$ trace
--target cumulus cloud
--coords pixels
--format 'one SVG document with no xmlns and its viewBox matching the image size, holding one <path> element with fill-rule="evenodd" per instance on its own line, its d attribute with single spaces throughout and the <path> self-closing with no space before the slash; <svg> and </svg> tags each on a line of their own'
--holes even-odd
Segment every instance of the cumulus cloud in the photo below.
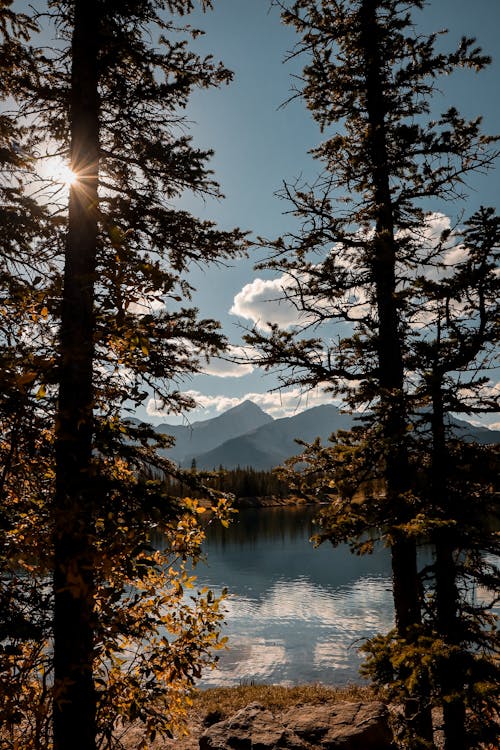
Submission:
<svg viewBox="0 0 500 750">
<path fill-rule="evenodd" d="M 298 309 L 292 299 L 298 284 L 289 274 L 285 273 L 274 279 L 263 279 L 258 277 L 243 287 L 236 295 L 229 313 L 250 320 L 260 330 L 269 330 L 269 323 L 274 323 L 285 329 L 312 321 L 312 313 Z M 416 273 L 423 273 L 431 279 L 450 275 L 454 265 L 466 257 L 467 251 L 462 244 L 457 244 L 457 237 L 452 233 L 431 265 L 423 260 L 435 256 L 443 233 L 451 230 L 450 218 L 441 213 L 435 212 L 428 215 L 417 231 L 403 231 L 398 234 L 399 239 L 409 237 L 415 249 L 415 262 L 421 264 Z M 344 294 L 310 300 L 313 306 L 322 312 L 329 312 L 333 316 L 344 313 L 353 321 L 360 320 L 375 312 L 367 294 L 367 289 L 360 286 L 352 288 Z M 335 257 L 336 268 L 345 270 L 354 269 L 359 263 L 359 251 L 339 245 L 334 245 L 330 251 Z M 364 239 L 369 240 L 374 231 L 363 231 Z M 307 282 L 307 275 L 303 274 L 303 281 Z M 312 268 L 320 268 L 319 264 Z"/>
<path fill-rule="evenodd" d="M 196 406 L 192 409 L 190 413 L 195 413 L 204 412 L 204 416 L 211 416 L 215 414 L 221 413 L 237 405 L 244 399 L 221 396 L 207 396 L 197 391 L 191 390 L 183 392 L 187 402 L 191 400 Z M 167 418 L 172 415 L 164 406 L 163 402 L 153 397 L 149 399 L 146 408 L 147 414 L 152 417 L 161 418 Z"/>
<path fill-rule="evenodd" d="M 158 295 L 152 293 L 150 294 L 134 294 L 133 290 L 130 290 L 130 298 L 126 306 L 127 312 L 131 314 L 141 317 L 145 315 L 150 315 L 165 308 L 164 300 Z"/>
<path fill-rule="evenodd" d="M 263 279 L 258 277 L 243 287 L 236 295 L 229 313 L 250 320 L 260 330 L 269 330 L 269 323 L 274 323 L 285 329 L 312 321 L 312 313 L 297 309 L 292 300 L 298 284 L 289 274 L 285 273 L 274 279 Z M 458 233 L 453 230 L 449 217 L 439 212 L 428 213 L 418 230 L 405 230 L 398 233 L 398 239 L 408 238 L 415 253 L 415 274 L 423 274 L 429 278 L 446 278 L 452 274 L 454 266 L 467 257 L 467 249 L 459 240 Z M 365 287 L 356 287 L 343 295 L 312 300 L 314 307 L 323 312 L 329 312 L 334 316 L 340 312 L 348 315 L 352 321 L 359 320 L 374 312 Z M 359 264 L 359 251 L 337 245 L 332 247 L 331 253 L 335 256 L 335 264 L 337 268 L 347 270 Z M 372 230 L 363 232 L 364 239 L 370 239 Z M 450 234 L 444 242 L 443 236 L 445 232 Z M 303 281 L 307 282 L 307 274 L 303 275 Z M 426 324 L 419 321 L 418 325 Z"/>
<path fill-rule="evenodd" d="M 235 296 L 229 313 L 250 321 L 262 330 L 269 330 L 269 323 L 275 323 L 285 329 L 308 322 L 311 318 L 311 314 L 296 308 L 291 299 L 296 289 L 296 281 L 288 274 L 284 273 L 275 279 L 263 279 L 258 277 L 243 287 Z M 399 232 L 399 238 L 409 237 L 415 249 L 415 262 L 422 262 L 418 272 L 423 272 L 430 277 L 449 275 L 454 265 L 466 257 L 467 251 L 462 244 L 457 244 L 457 236 L 452 232 L 447 241 L 440 250 L 439 256 L 440 266 L 423 263 L 424 259 L 434 256 L 440 244 L 443 233 L 452 231 L 449 217 L 441 213 L 433 212 L 428 215 L 418 230 Z M 346 295 L 337 296 L 333 299 L 314 300 L 314 305 L 325 310 L 331 308 L 333 313 L 337 310 L 349 310 L 353 320 L 361 318 L 370 313 L 371 308 L 364 288 L 352 288 Z M 359 262 L 359 251 L 337 245 L 330 250 L 335 256 L 335 264 L 340 270 L 354 268 Z M 363 231 L 363 237 L 369 240 L 373 230 Z M 308 280 L 305 274 L 303 280 Z"/>
<path fill-rule="evenodd" d="M 248 399 L 254 402 L 264 410 L 275 418 L 291 416 L 296 413 L 312 407 L 324 404 L 331 404 L 333 401 L 332 395 L 324 392 L 321 388 L 317 388 L 305 394 L 301 392 L 299 388 L 295 388 L 287 391 L 278 392 L 256 393 L 249 393 L 244 396 L 242 400 Z"/>
<path fill-rule="evenodd" d="M 297 388 L 281 392 L 248 392 L 241 396 L 233 397 L 222 395 L 207 395 L 195 390 L 186 391 L 185 395 L 195 401 L 197 406 L 193 413 L 202 412 L 205 417 L 217 415 L 248 400 L 256 404 L 264 411 L 276 418 L 291 416 L 306 409 L 323 404 L 339 403 L 331 394 L 327 394 L 319 388 L 304 394 Z M 166 418 L 170 415 L 161 409 L 161 405 L 152 398 L 147 405 L 147 412 L 150 416 Z"/>
<path fill-rule="evenodd" d="M 449 232 L 451 228 L 450 218 L 440 212 L 431 212 L 425 216 L 424 222 L 419 229 L 419 236 L 421 244 L 431 247 L 435 247 L 439 243 L 444 232 Z"/>
<path fill-rule="evenodd" d="M 235 297 L 233 305 L 229 312 L 252 321 L 256 327 L 264 331 L 270 330 L 270 323 L 276 324 L 281 328 L 286 329 L 310 323 L 323 314 L 341 318 L 345 313 L 353 321 L 361 319 L 372 311 L 364 288 L 354 287 L 343 295 L 323 296 L 304 295 L 305 302 L 310 306 L 309 310 L 300 309 L 300 302 L 297 298 L 297 307 L 293 301 L 298 292 L 297 281 L 286 274 L 273 280 L 255 279 L 244 287 Z M 339 268 L 347 265 L 346 258 L 341 258 L 338 263 Z M 307 274 L 303 274 L 302 279 L 305 288 L 308 279 Z"/>
<path fill-rule="evenodd" d="M 397 236 L 410 236 L 414 243 L 416 255 L 415 259 L 422 261 L 417 273 L 423 273 L 427 278 L 436 279 L 449 277 L 453 272 L 455 265 L 465 260 L 468 255 L 468 249 L 460 240 L 460 230 L 453 228 L 449 217 L 439 212 L 428 213 L 422 224 L 415 230 L 400 232 Z M 448 237 L 443 241 L 444 232 L 448 233 Z M 430 263 L 425 260 L 433 259 Z"/>
<path fill-rule="evenodd" d="M 259 328 L 263 330 L 269 330 L 269 322 L 275 323 L 284 328 L 289 328 L 304 321 L 306 315 L 297 309 L 286 295 L 291 291 L 295 284 L 289 275 L 284 274 L 277 278 L 272 280 L 257 278 L 250 283 L 245 285 L 235 297 L 233 304 L 229 312 L 233 315 L 239 316 L 251 321 Z"/>
</svg>

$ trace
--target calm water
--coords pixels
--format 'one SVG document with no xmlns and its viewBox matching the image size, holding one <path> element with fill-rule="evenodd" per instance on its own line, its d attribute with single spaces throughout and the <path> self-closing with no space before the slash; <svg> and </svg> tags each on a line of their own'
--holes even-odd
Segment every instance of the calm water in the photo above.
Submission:
<svg viewBox="0 0 500 750">
<path fill-rule="evenodd" d="M 211 529 L 206 543 L 207 563 L 197 567 L 198 581 L 218 592 L 225 585 L 231 594 L 226 604 L 227 622 L 223 633 L 229 637 L 229 650 L 222 653 L 218 668 L 204 676 L 203 685 L 232 685 L 250 681 L 287 684 L 310 682 L 341 684 L 360 680 L 358 670 L 360 659 L 357 650 L 364 638 L 391 628 L 393 623 L 389 552 L 384 549 L 362 558 L 351 554 L 346 546 L 333 549 L 328 543 L 315 550 L 310 542 L 313 513 L 308 509 L 275 508 L 243 511 L 228 530 L 217 528 Z"/>
</svg>

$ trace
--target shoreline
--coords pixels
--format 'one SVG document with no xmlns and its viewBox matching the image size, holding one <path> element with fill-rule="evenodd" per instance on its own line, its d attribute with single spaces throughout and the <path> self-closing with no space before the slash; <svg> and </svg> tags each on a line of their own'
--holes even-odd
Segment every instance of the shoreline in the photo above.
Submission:
<svg viewBox="0 0 500 750">
<path fill-rule="evenodd" d="M 235 509 L 285 507 L 295 508 L 314 507 L 320 505 L 320 503 L 314 502 L 309 502 L 301 498 L 293 497 L 262 496 L 264 497 L 244 497 L 236 498 L 233 506 Z"/>
</svg>

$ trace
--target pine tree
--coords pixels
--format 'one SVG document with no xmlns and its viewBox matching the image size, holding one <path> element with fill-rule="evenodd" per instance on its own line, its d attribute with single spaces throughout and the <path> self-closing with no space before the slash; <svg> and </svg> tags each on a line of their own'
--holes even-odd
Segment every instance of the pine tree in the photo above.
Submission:
<svg viewBox="0 0 500 750">
<path fill-rule="evenodd" d="M 279 1 L 285 23 L 293 25 L 301 38 L 293 55 L 306 55 L 301 88 L 295 94 L 302 97 L 327 138 L 311 152 L 324 168 L 315 185 L 287 185 L 284 194 L 301 225 L 296 233 L 271 242 L 273 257 L 263 266 L 283 273 L 285 295 L 301 316 L 302 322 L 289 332 L 272 325 L 270 335 L 255 329 L 246 340 L 261 350 L 260 365 L 283 368 L 282 385 L 321 386 L 343 398 L 348 407 L 368 412 L 365 438 L 373 443 L 359 454 L 355 446 L 346 446 L 354 466 L 368 461 L 384 483 L 384 496 L 368 513 L 370 522 L 379 528 L 392 551 L 394 598 L 397 630 L 401 639 L 411 641 L 421 621 L 421 599 L 416 557 L 416 541 L 421 530 L 414 520 L 420 510 L 412 493 L 409 451 L 410 423 L 405 364 L 409 318 L 407 299 L 414 271 L 414 257 L 425 223 L 425 201 L 458 199 L 466 174 L 489 167 L 496 156 L 492 138 L 481 134 L 480 119 L 465 121 L 453 106 L 437 119 L 429 119 L 437 79 L 459 66 L 479 70 L 489 61 L 466 37 L 453 53 L 436 52 L 436 37 L 415 34 L 411 12 L 424 6 L 420 0 L 368 0 L 320 2 L 301 0 L 287 6 Z M 431 742 L 430 712 L 419 707 L 413 722 L 413 733 Z M 356 520 L 346 524 L 359 532 L 364 519 L 350 505 Z"/>
<path fill-rule="evenodd" d="M 219 191 L 206 164 L 212 153 L 196 149 L 186 133 L 184 112 L 191 90 L 229 83 L 232 74 L 210 57 L 203 59 L 189 49 L 189 39 L 198 34 L 180 19 L 194 8 L 190 0 L 114 2 L 57 2 L 47 4 L 61 40 L 57 49 L 42 53 L 36 79 L 26 79 L 19 84 L 24 103 L 18 114 L 60 155 L 66 155 L 76 178 L 70 190 L 68 211 L 61 197 L 50 206 L 55 215 L 50 237 L 55 249 L 64 253 L 55 266 L 65 266 L 60 304 L 43 313 L 60 324 L 56 367 L 53 356 L 48 366 L 48 381 L 59 388 L 55 405 L 52 388 L 39 391 L 39 401 L 55 424 L 55 490 L 46 527 L 53 539 L 53 728 L 55 748 L 95 749 L 96 741 L 112 743 L 118 721 L 142 721 L 148 738 L 171 731 L 186 710 L 180 701 L 218 644 L 219 600 L 203 591 L 190 607 L 183 602 L 183 588 L 192 584 L 184 561 L 197 558 L 203 535 L 199 522 L 201 510 L 195 501 L 176 502 L 162 491 L 160 481 L 145 476 L 145 468 L 177 474 L 172 464 L 156 452 L 170 441 L 126 420 L 123 415 L 153 394 L 167 411 L 179 412 L 194 405 L 178 388 L 183 376 L 198 372 L 200 357 L 223 350 L 226 342 L 214 320 L 201 320 L 189 302 L 192 291 L 186 273 L 192 264 L 218 261 L 241 253 L 245 241 L 242 232 L 220 232 L 209 221 L 200 221 L 175 205 L 184 190 L 218 197 Z M 155 551 L 151 541 L 151 527 L 165 533 L 165 548 Z M 50 671 L 50 650 L 41 655 Z M 128 649 L 127 669 L 119 654 Z M 14 721 L 21 726 L 25 718 L 20 711 Z"/>
<path fill-rule="evenodd" d="M 52 447 L 49 438 L 51 414 L 41 399 L 46 389 L 48 374 L 53 363 L 52 336 L 48 322 L 48 307 L 53 296 L 53 240 L 57 230 L 48 211 L 29 191 L 35 176 L 34 152 L 38 144 L 34 133 L 17 116 L 16 108 L 25 87 L 36 85 L 39 56 L 29 48 L 29 39 L 37 24 L 25 14 L 12 9 L 9 1 L 0 4 L 0 98 L 3 104 L 0 119 L 0 517 L 0 713 L 0 726 L 7 727 L 17 722 L 28 701 L 34 714 L 37 710 L 37 700 L 28 694 L 33 671 L 43 663 L 43 644 L 50 614 L 42 577 L 48 571 L 49 555 L 47 540 L 49 533 L 47 500 L 50 496 Z"/>
<path fill-rule="evenodd" d="M 494 746 L 498 739 L 498 631 L 493 606 L 497 600 L 498 570 L 489 557 L 498 554 L 498 446 L 469 442 L 466 428 L 452 419 L 453 413 L 471 415 L 498 411 L 498 396 L 489 377 L 495 361 L 498 336 L 498 218 L 492 209 L 481 209 L 459 229 L 423 234 L 419 251 L 420 270 L 408 292 L 409 323 L 405 360 L 408 383 L 409 416 L 413 427 L 408 441 L 409 481 L 414 512 L 411 530 L 433 548 L 434 560 L 421 571 L 421 588 L 424 592 L 422 624 L 411 639 L 402 639 L 396 630 L 369 640 L 362 649 L 369 655 L 363 669 L 395 704 L 416 697 L 442 709 L 445 748 L 474 748 Z M 287 476 L 300 492 L 329 502 L 323 513 L 323 530 L 316 540 L 347 541 L 357 553 L 371 552 L 376 541 L 385 538 L 382 480 L 384 473 L 383 450 L 376 426 L 358 426 L 346 433 L 338 433 L 329 447 L 314 443 L 288 462 Z M 298 460 L 304 465 L 299 472 L 293 470 Z"/>
<path fill-rule="evenodd" d="M 499 726 L 496 720 L 486 721 L 499 697 L 496 690 L 486 689 L 486 673 L 481 674 L 482 658 L 486 652 L 487 673 L 494 668 L 489 655 L 495 651 L 496 635 L 490 639 L 491 618 L 463 595 L 478 587 L 495 592 L 499 576 L 486 560 L 487 553 L 498 553 L 498 542 L 494 533 L 495 493 L 488 464 L 496 461 L 493 447 L 469 445 L 454 434 L 449 413 L 470 415 L 497 411 L 499 403 L 488 377 L 494 363 L 498 339 L 498 253 L 500 246 L 500 221 L 492 209 L 482 208 L 465 223 L 463 234 L 444 232 L 432 257 L 432 274 L 420 276 L 417 282 L 418 296 L 415 301 L 415 315 L 418 321 L 416 336 L 407 365 L 421 377 L 415 395 L 420 408 L 418 431 L 420 440 L 428 439 L 428 518 L 436 517 L 436 528 L 429 533 L 435 548 L 434 578 L 435 630 L 445 644 L 446 653 L 441 656 L 438 679 L 443 711 L 445 748 L 459 750 L 475 745 L 474 733 L 480 723 L 483 737 Z M 459 249 L 461 258 L 454 266 L 446 266 L 446 256 Z M 467 731 L 467 725 L 476 722 L 476 729 Z M 428 419 L 428 433 L 423 429 Z"/>
</svg>

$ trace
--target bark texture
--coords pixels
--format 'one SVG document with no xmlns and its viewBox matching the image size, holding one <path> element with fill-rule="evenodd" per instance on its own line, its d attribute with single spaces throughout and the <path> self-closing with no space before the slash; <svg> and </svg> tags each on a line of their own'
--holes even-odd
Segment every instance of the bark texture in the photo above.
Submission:
<svg viewBox="0 0 500 750">
<path fill-rule="evenodd" d="M 94 598 L 92 448 L 93 422 L 93 397 L 92 376 L 94 352 L 94 284 L 98 225 L 97 194 L 99 151 L 99 107 L 97 82 L 98 12 L 96 0 L 76 0 L 74 7 L 74 31 L 72 41 L 72 69 L 70 103 L 71 167 L 79 179 L 71 186 L 60 333 L 60 384 L 56 439 L 56 491 L 54 513 L 54 592 L 54 750 L 95 750 L 96 700 L 92 671 L 93 655 Z"/>
</svg>

